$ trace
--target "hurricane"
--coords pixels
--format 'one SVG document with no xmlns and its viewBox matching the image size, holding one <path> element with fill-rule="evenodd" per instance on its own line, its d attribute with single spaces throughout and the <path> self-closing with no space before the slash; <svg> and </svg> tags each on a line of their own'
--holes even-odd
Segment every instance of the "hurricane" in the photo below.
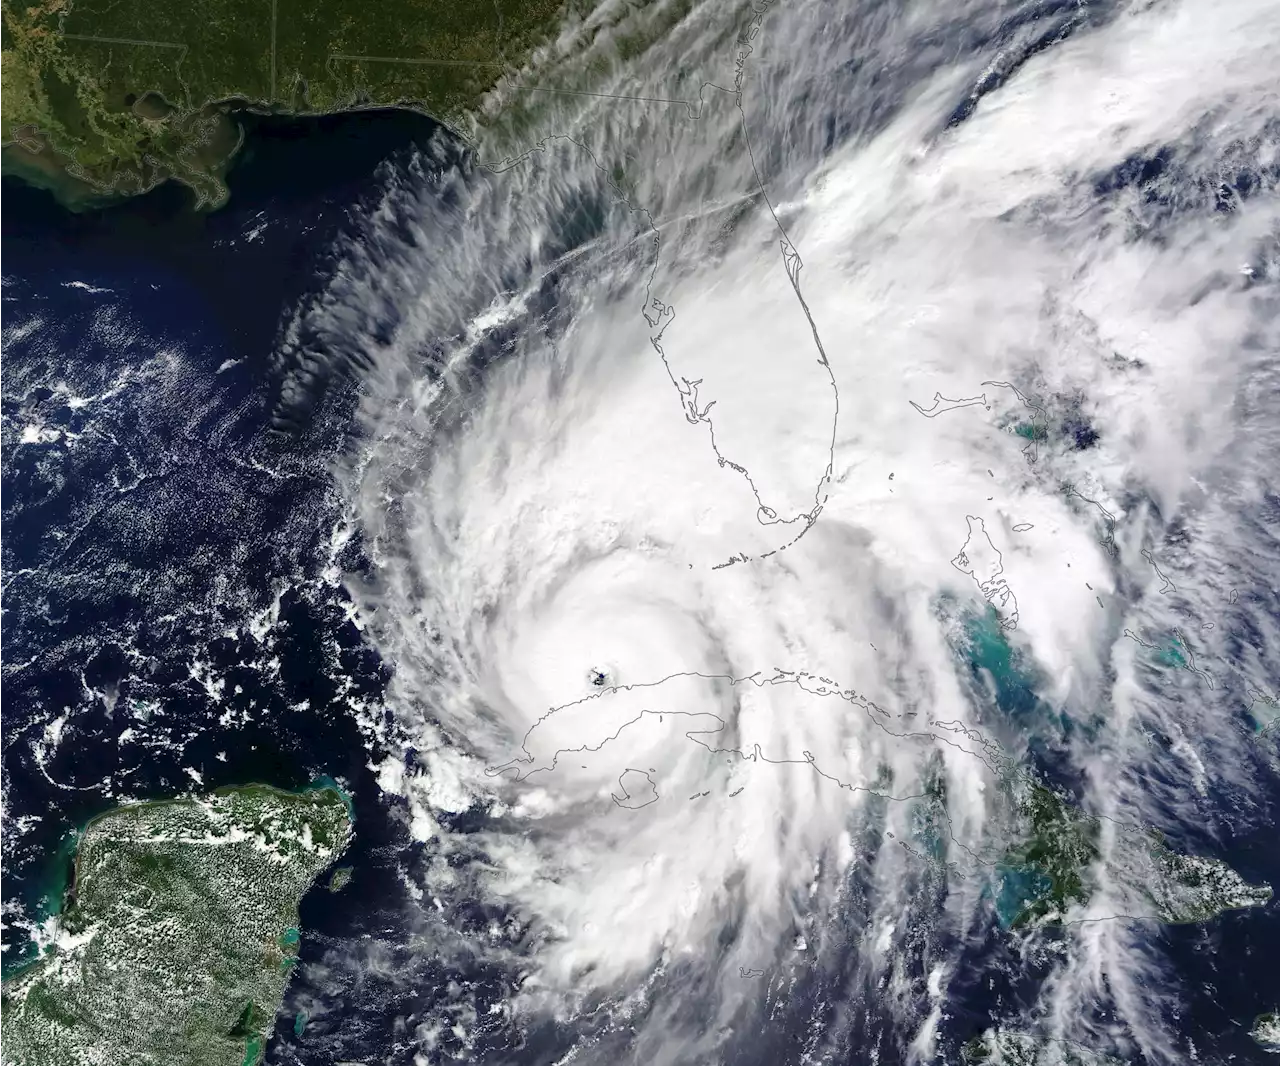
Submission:
<svg viewBox="0 0 1280 1066">
<path fill-rule="evenodd" d="M 293 309 L 281 335 L 279 425 L 298 419 L 336 376 L 356 383 L 359 426 L 337 467 L 341 541 L 360 544 L 369 565 L 345 574 L 353 617 L 392 671 L 377 779 L 417 844 L 401 870 L 415 957 L 386 979 L 423 991 L 430 966 L 483 968 L 484 980 L 453 979 L 402 1026 L 421 1062 L 480 1053 L 488 1033 L 518 1031 L 526 1062 L 960 1062 L 960 1029 L 969 1061 L 1176 1063 L 1197 1054 L 1181 1020 L 1191 980 L 1164 930 L 1227 909 L 1266 906 L 1271 894 L 1258 873 L 1225 862 L 1226 809 L 1264 835 L 1276 764 L 1265 730 L 1277 712 L 1280 203 L 1280 12 L 1268 1 L 1099 3 L 670 2 L 601 5 L 501 80 L 469 130 L 383 167 L 378 195 L 351 216 L 320 289 Z M 374 963 L 374 949 L 347 943 L 325 958 L 332 979 Z"/>
</svg>

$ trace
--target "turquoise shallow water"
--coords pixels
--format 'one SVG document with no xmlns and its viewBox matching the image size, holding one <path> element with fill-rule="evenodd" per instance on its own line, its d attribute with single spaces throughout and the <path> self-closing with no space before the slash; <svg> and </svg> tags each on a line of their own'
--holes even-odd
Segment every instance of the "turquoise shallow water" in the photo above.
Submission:
<svg viewBox="0 0 1280 1066">
<path fill-rule="evenodd" d="M 66 331 L 6 349 L 6 399 L 77 419 L 50 407 L 36 366 L 51 349 L 91 387 L 91 375 L 180 343 L 192 354 L 192 372 L 181 391 L 208 401 L 191 407 L 143 389 L 138 407 L 122 407 L 110 428 L 129 447 L 71 470 L 75 492 L 137 466 L 164 474 L 174 493 L 138 504 L 173 519 L 139 556 L 106 525 L 90 527 L 98 560 L 123 560 L 125 574 L 151 567 L 193 599 L 230 571 L 202 568 L 200 559 L 230 560 L 248 547 L 249 565 L 230 577 L 240 604 L 258 606 L 270 582 L 297 574 L 270 648 L 249 637 L 226 638 L 226 605 L 165 630 L 159 617 L 172 608 L 159 589 L 115 577 L 116 588 L 86 585 L 94 567 L 55 573 L 39 551 L 43 530 L 72 528 L 74 501 L 58 496 L 36 466 L 5 463 L 6 549 L 19 564 L 41 570 L 34 587 L 8 589 L 5 660 L 15 663 L 40 654 L 41 666 L 5 677 L 6 731 L 41 722 L 49 708 L 75 707 L 76 743 L 53 753 L 47 769 L 69 788 L 51 786 L 20 744 L 5 759 L 15 812 L 40 817 L 6 866 L 5 899 L 61 901 L 67 862 L 57 848 L 73 827 L 125 794 L 167 795 L 195 787 L 186 770 L 196 769 L 206 787 L 257 780 L 292 788 L 339 780 L 358 823 L 351 885 L 338 895 L 319 888 L 303 902 L 291 991 L 269 1050 L 271 1062 L 411 1061 L 411 1029 L 422 1018 L 448 1017 L 450 987 L 477 988 L 476 1003 L 498 1019 L 520 975 L 443 961 L 424 946 L 401 877 L 422 851 L 406 839 L 396 811 L 383 807 L 350 706 L 351 690 L 376 701 L 386 673 L 334 604 L 307 587 L 325 524 L 323 467 L 338 435 L 270 421 L 276 383 L 268 360 L 283 307 L 314 282 L 327 237 L 343 224 L 351 204 L 377 188 L 372 173 L 430 127 L 417 116 L 388 115 L 292 125 L 247 116 L 251 140 L 231 176 L 232 200 L 222 212 L 197 216 L 178 188 L 87 216 L 65 217 L 35 194 L 6 182 L 5 262 L 16 279 L 5 314 L 66 322 Z M 1194 1002 L 1185 1024 L 1195 1026 L 1201 1045 L 1244 1055 L 1234 1021 L 1258 1008 L 1279 943 L 1274 926 L 1230 915 L 1205 927 L 1153 933 L 1191 989 L 1216 989 Z M 1044 679 L 987 611 L 958 619 L 952 633 L 986 725 L 1011 737 L 1041 737 L 1049 748 L 1080 725 L 1064 720 L 1040 695 Z M 995 870 L 990 889 L 994 927 L 956 950 L 962 975 L 950 994 L 948 1023 L 959 1037 L 988 1025 L 993 1002 L 1016 1006 L 1036 975 L 1018 969 L 999 936 L 1026 902 L 1049 887 L 1039 871 L 1011 864 Z M 568 1030 L 516 1032 L 494 1023 L 474 1057 L 500 1061 L 551 1061 L 576 1039 Z M 142 325 L 146 343 L 127 352 L 77 346 L 97 315 L 122 310 Z M 270 436 L 270 461 L 289 470 L 286 489 L 226 463 L 199 442 L 215 438 L 223 449 L 257 447 Z M 1257 834 L 1223 842 L 1223 850 L 1252 879 L 1276 878 L 1275 838 Z M 477 937 L 505 917 L 479 900 L 449 900 L 447 921 Z M 945 823 L 922 802 L 912 842 L 931 859 L 945 855 Z M 144 750 L 120 740 L 132 696 L 157 701 Z M 837 986 L 800 985 L 792 993 L 789 1025 L 804 1031 L 810 1009 Z M 188 666 L 197 655 L 231 680 L 217 702 L 191 680 Z M 118 715 L 85 701 L 80 671 L 92 686 L 121 692 Z M 480 815 L 467 811 L 449 826 L 460 835 L 485 827 Z M 215 721 L 227 710 L 240 724 L 192 732 L 192 722 Z M 787 1061 L 784 1034 L 760 1061 Z M 145 675 L 128 660 L 138 650 L 155 665 Z M 22 944 L 22 930 L 6 926 L 5 944 Z M 159 468 L 161 455 L 177 451 L 183 463 Z M 110 291 L 98 294 L 64 287 L 73 281 Z M 53 605 L 35 626 L 37 601 Z M 1168 647 L 1169 667 L 1185 666 Z"/>
<path fill-rule="evenodd" d="M 995 913 L 1002 928 L 1009 929 L 1021 913 L 1048 893 L 1052 887 L 1052 881 L 1041 872 L 1031 867 L 1019 866 L 1007 867 L 997 867 L 994 894 Z"/>
</svg>

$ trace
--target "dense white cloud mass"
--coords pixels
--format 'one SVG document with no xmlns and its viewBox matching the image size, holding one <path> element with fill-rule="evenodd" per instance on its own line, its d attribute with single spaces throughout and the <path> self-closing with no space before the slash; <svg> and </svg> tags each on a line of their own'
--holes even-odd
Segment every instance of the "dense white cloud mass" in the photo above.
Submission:
<svg viewBox="0 0 1280 1066">
<path fill-rule="evenodd" d="M 1028 1022 L 1047 1062 L 1075 1047 L 1170 1063 L 1189 1054 L 1173 1019 L 1179 991 L 1139 917 L 1160 915 L 1133 871 L 1135 825 L 1159 824 L 1184 848 L 1213 845 L 1196 806 L 1207 791 L 1242 797 L 1263 786 L 1245 722 L 1274 705 L 1276 662 L 1277 255 L 1280 11 L 1272 1 L 1145 3 L 1114 7 L 778 2 L 760 12 L 713 0 L 684 15 L 606 7 L 496 94 L 476 151 L 490 169 L 424 159 L 388 176 L 385 198 L 360 225 L 327 292 L 294 321 L 288 349 L 347 353 L 363 380 L 362 441 L 344 478 L 376 571 L 356 588 L 362 618 L 396 672 L 393 711 L 413 754 L 383 768 L 386 786 L 403 794 L 431 858 L 412 874 L 424 900 L 470 893 L 507 916 L 471 952 L 508 962 L 522 974 L 510 1011 L 566 1019 L 613 1005 L 579 1052 L 615 1062 L 625 1042 L 640 1062 L 713 1061 L 805 987 L 810 1020 L 784 1054 L 840 1058 L 930 1061 L 970 970 L 1016 965 L 983 941 L 1029 780 L 1063 784 L 1103 826 L 1064 932 L 1006 931 L 1045 975 Z M 591 64 L 627 35 L 648 45 L 636 59 Z M 484 814 L 463 833 L 446 815 L 469 808 Z"/>
</svg>

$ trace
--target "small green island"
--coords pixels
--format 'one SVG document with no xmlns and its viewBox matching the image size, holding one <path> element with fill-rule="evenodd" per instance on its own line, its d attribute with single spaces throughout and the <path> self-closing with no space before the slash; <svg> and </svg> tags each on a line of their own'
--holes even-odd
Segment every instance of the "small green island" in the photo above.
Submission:
<svg viewBox="0 0 1280 1066">
<path fill-rule="evenodd" d="M 505 71 L 517 67 L 573 13 L 565 0 L 422 0 L 373 5 L 345 0 L 217 0 L 208 4 L 114 0 L 3 0 L 2 136 L 5 170 L 49 189 L 73 208 L 140 193 L 170 178 L 195 190 L 201 207 L 217 206 L 227 197 L 223 173 L 239 146 L 240 130 L 229 114 L 242 107 L 283 115 L 326 114 L 360 107 L 406 107 L 455 123 Z"/>
<path fill-rule="evenodd" d="M 1280 1054 L 1280 1012 L 1270 1012 L 1258 1016 L 1255 1020 L 1250 1035 L 1255 1042 L 1266 1051 L 1273 1054 Z"/>
<path fill-rule="evenodd" d="M 331 787 L 293 793 L 256 785 L 220 790 L 209 796 L 129 804 L 90 821 L 79 838 L 73 881 L 51 950 L 3 985 L 3 1061 L 18 1066 L 253 1066 L 261 1060 L 297 954 L 299 904 L 306 891 L 346 848 L 353 829 L 345 797 Z"/>
</svg>

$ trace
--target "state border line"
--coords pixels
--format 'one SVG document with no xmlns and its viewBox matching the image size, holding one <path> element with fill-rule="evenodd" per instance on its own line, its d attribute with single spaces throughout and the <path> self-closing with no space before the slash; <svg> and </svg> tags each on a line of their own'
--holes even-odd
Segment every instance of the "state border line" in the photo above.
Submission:
<svg viewBox="0 0 1280 1066">
<path fill-rule="evenodd" d="M 413 58 L 335 53 L 330 53 L 326 60 L 326 69 L 334 62 L 339 60 L 355 62 L 362 62 L 416 66 L 477 67 L 486 67 L 501 68 L 505 65 L 499 60 L 453 60 L 433 58 Z"/>
<path fill-rule="evenodd" d="M 64 40 L 148 47 L 162 49 L 177 50 L 182 54 L 178 57 L 178 62 L 182 61 L 190 50 L 190 46 L 182 43 L 137 39 L 59 33 L 58 37 Z"/>
<path fill-rule="evenodd" d="M 270 68 L 269 101 L 274 102 L 276 98 L 277 78 L 277 26 L 278 0 L 272 0 L 271 9 L 270 41 L 271 45 Z"/>
</svg>

